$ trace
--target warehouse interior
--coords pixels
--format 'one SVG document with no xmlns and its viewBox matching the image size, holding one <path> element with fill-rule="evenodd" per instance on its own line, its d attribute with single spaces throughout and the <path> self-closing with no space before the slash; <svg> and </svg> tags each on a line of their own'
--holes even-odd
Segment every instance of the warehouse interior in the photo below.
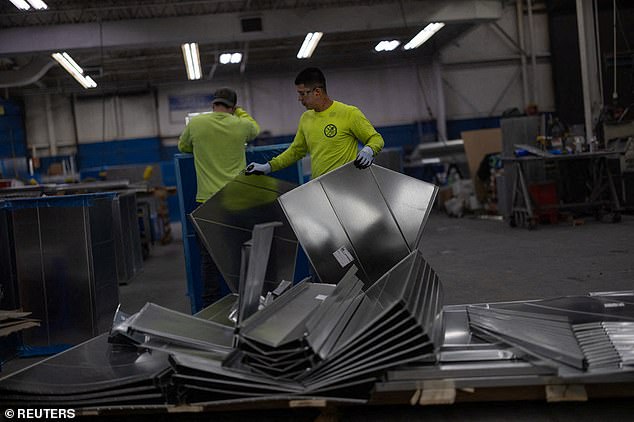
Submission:
<svg viewBox="0 0 634 422">
<path fill-rule="evenodd" d="M 0 406 L 18 417 L 45 408 L 103 420 L 117 418 L 305 420 L 533 419 L 627 419 L 634 390 L 634 263 L 631 246 L 634 239 L 634 6 L 627 0 L 395 0 L 305 1 L 149 0 L 88 2 L 73 0 L 0 0 Z M 317 178 L 311 177 L 311 156 L 271 175 L 238 175 L 202 205 L 197 202 L 195 156 L 178 151 L 179 139 L 191 117 L 210 112 L 215 90 L 228 86 L 237 93 L 238 103 L 259 123 L 259 135 L 245 146 L 245 162 L 268 162 L 293 143 L 304 108 L 293 83 L 297 73 L 316 66 L 325 74 L 331 99 L 359 107 L 386 143 L 367 170 L 347 164 Z M 208 249 L 223 276 L 222 299 L 208 307 L 203 301 L 200 248 Z M 300 50 L 312 37 L 317 41 L 305 58 Z"/>
</svg>

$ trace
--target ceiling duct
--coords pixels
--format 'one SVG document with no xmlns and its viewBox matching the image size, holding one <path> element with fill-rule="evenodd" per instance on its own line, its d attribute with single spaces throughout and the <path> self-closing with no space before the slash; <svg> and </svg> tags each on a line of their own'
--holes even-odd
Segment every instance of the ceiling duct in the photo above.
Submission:
<svg viewBox="0 0 634 422">
<path fill-rule="evenodd" d="M 56 62 L 47 57 L 34 57 L 29 63 L 14 70 L 0 71 L 0 88 L 18 87 L 32 84 L 36 82 L 52 67 L 56 65 Z"/>
</svg>

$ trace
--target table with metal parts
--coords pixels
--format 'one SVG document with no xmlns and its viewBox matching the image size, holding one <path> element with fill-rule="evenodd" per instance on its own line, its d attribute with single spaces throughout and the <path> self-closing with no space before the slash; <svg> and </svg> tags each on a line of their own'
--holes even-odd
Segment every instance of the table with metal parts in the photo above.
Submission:
<svg viewBox="0 0 634 422">
<path fill-rule="evenodd" d="M 509 222 L 512 227 L 525 227 L 532 230 L 538 222 L 539 210 L 558 210 L 586 211 L 599 218 L 606 214 L 610 215 L 614 223 L 620 221 L 621 206 L 608 160 L 617 157 L 613 152 L 586 152 L 584 153 L 556 155 L 547 153 L 542 156 L 502 157 L 504 162 L 512 164 L 512 192 Z M 548 204 L 538 204 L 528 186 L 541 179 L 553 181 L 557 189 L 556 200 Z"/>
</svg>

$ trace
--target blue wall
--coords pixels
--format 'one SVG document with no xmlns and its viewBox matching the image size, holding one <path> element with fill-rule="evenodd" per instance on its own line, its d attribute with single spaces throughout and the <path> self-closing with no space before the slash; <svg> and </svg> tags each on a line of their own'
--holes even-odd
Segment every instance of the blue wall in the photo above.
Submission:
<svg viewBox="0 0 634 422">
<path fill-rule="evenodd" d="M 16 102 L 0 99 L 0 108 L 4 111 L 0 113 L 0 158 L 26 157 L 26 146 L 22 107 Z"/>
<path fill-rule="evenodd" d="M 78 160 L 80 169 L 110 165 L 138 164 L 153 163 L 161 161 L 161 143 L 160 138 L 156 137 L 150 138 L 140 138 L 128 140 L 99 142 L 98 143 L 80 144 L 78 148 Z"/>
</svg>

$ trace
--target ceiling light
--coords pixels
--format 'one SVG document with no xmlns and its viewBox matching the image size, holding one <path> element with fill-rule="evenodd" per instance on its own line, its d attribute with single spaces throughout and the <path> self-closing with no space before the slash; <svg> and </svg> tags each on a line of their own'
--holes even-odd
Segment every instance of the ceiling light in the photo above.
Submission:
<svg viewBox="0 0 634 422">
<path fill-rule="evenodd" d="M 185 63 L 187 74 L 189 80 L 196 80 L 201 79 L 201 67 L 198 44 L 193 42 L 191 43 L 186 43 L 181 46 Z"/>
<path fill-rule="evenodd" d="M 48 7 L 46 3 L 44 1 L 40 0 L 27 0 L 30 5 L 35 9 L 40 10 L 48 9 Z"/>
<path fill-rule="evenodd" d="M 307 34 L 299 51 L 297 55 L 297 59 L 310 58 L 323 34 L 322 32 L 313 32 Z"/>
<path fill-rule="evenodd" d="M 242 60 L 242 53 L 234 52 L 236 53 L 222 53 L 219 58 L 220 63 L 223 64 L 230 64 L 228 63 L 235 64 L 240 63 Z"/>
<path fill-rule="evenodd" d="M 23 10 L 27 10 L 30 9 L 30 5 L 24 0 L 10 0 L 14 5 L 16 7 L 19 9 Z"/>
<path fill-rule="evenodd" d="M 51 56 L 68 72 L 86 89 L 94 88 L 98 85 L 96 83 L 90 76 L 84 75 L 84 71 L 72 58 L 68 53 L 65 52 L 61 53 L 55 53 Z"/>
<path fill-rule="evenodd" d="M 435 23 L 430 23 L 406 44 L 403 48 L 407 50 L 417 48 L 425 42 L 430 38 L 438 31 L 446 25 L 440 21 Z"/>
<path fill-rule="evenodd" d="M 381 41 L 375 46 L 375 50 L 378 52 L 385 51 L 392 51 L 397 48 L 400 44 L 400 41 L 394 40 L 390 41 L 385 40 Z"/>
</svg>

